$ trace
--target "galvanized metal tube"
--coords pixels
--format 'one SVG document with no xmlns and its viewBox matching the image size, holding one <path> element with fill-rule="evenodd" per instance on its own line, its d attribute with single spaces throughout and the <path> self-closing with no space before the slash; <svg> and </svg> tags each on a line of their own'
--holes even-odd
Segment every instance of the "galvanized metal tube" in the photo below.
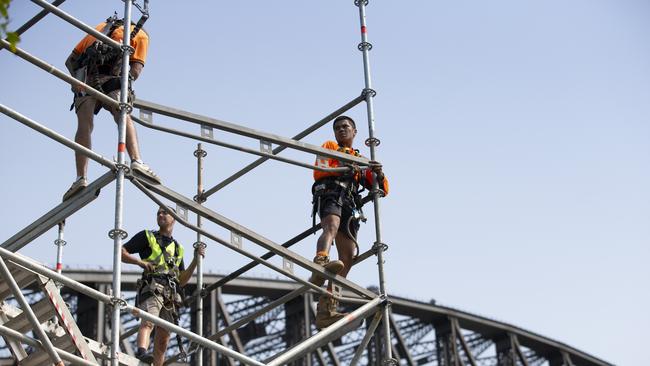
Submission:
<svg viewBox="0 0 650 366">
<path fill-rule="evenodd" d="M 29 20 L 17 29 L 15 31 L 16 34 L 21 35 L 38 22 L 43 19 L 46 15 L 50 13 L 50 12 L 46 10 L 43 10 Z M 56 7 L 63 3 L 66 0 L 55 0 L 51 5 Z M 0 52 L 3 49 L 5 48 L 0 48 Z"/>
<path fill-rule="evenodd" d="M 361 342 L 358 346 L 353 358 L 349 366 L 356 366 L 360 359 L 365 349 L 372 338 L 376 329 L 380 323 L 382 316 L 381 312 L 377 312 L 374 317 L 363 338 Z"/>
<path fill-rule="evenodd" d="M 261 156 L 266 159 L 271 159 L 294 165 L 313 170 L 316 170 L 325 172 L 346 173 L 350 171 L 349 167 L 326 168 L 320 167 L 313 164 L 300 162 L 292 159 L 274 155 L 274 154 L 239 146 L 229 143 L 196 135 L 181 131 L 153 124 L 131 115 L 132 120 L 148 128 L 157 130 L 181 136 L 227 148 L 255 155 Z"/>
<path fill-rule="evenodd" d="M 120 111 L 120 116 L 118 124 L 117 161 L 115 204 L 115 214 L 114 227 L 111 232 L 114 243 L 113 252 L 113 278 L 112 287 L 113 297 L 117 299 L 121 299 L 121 258 L 122 240 L 126 238 L 126 232 L 122 229 L 123 209 L 124 180 L 126 165 L 125 166 L 126 143 L 126 125 L 130 107 L 128 106 L 130 55 L 131 12 L 132 0 L 124 0 L 124 20 L 122 45 L 121 86 L 119 99 Z M 112 311 L 111 344 L 110 358 L 112 366 L 119 366 L 119 362 L 118 353 L 120 349 L 120 307 L 115 305 Z"/>
<path fill-rule="evenodd" d="M 0 112 L 33 129 L 72 149 L 97 162 L 102 165 L 111 169 L 115 169 L 115 164 L 111 161 L 98 154 L 92 150 L 85 147 L 67 138 L 29 118 L 2 104 L 0 104 Z"/>
<path fill-rule="evenodd" d="M 314 154 L 325 157 L 338 159 L 339 161 L 349 163 L 355 163 L 361 166 L 369 166 L 368 159 L 347 154 L 334 150 L 326 149 L 320 146 L 313 145 L 277 135 L 253 129 L 233 123 L 212 118 L 150 102 L 139 99 L 134 100 L 134 106 L 146 110 L 173 118 L 209 127 L 250 138 L 266 141 L 301 151 Z"/>
<path fill-rule="evenodd" d="M 73 77 L 51 65 L 35 57 L 19 48 L 16 48 L 16 50 L 13 54 L 27 61 L 36 66 L 73 86 L 78 86 L 83 88 L 85 92 L 95 97 L 103 103 L 113 107 L 118 107 L 119 103 L 115 100 L 105 95 L 99 91 Z M 9 49 L 11 44 L 3 39 L 0 39 L 0 46 Z"/>
<path fill-rule="evenodd" d="M 76 27 L 80 29 L 105 43 L 115 48 L 120 48 L 120 44 L 116 41 L 98 31 L 94 28 L 85 24 L 52 4 L 42 0 L 30 0 L 34 3 L 42 7 L 46 10 L 66 21 Z M 126 22 L 125 22 L 125 24 L 131 24 Z"/>
<path fill-rule="evenodd" d="M 42 345 L 55 365 L 59 366 L 63 366 L 61 359 L 55 350 L 52 343 L 41 327 L 40 323 L 31 308 L 29 304 L 22 293 L 20 288 L 11 274 L 3 258 L 0 258 L 0 274 L 4 279 L 27 318 L 32 327 L 32 330 L 37 337 L 41 342 Z"/>
<path fill-rule="evenodd" d="M 58 225 L 58 233 L 56 241 L 55 239 L 55 244 L 57 247 L 57 256 L 56 265 L 55 270 L 56 268 L 57 273 L 61 274 L 62 270 L 63 252 L 63 248 L 66 243 L 64 239 L 64 228 L 65 222 L 60 222 Z"/>
<path fill-rule="evenodd" d="M 374 95 L 370 70 L 370 65 L 369 54 L 370 44 L 368 40 L 365 9 L 368 0 L 356 0 L 354 4 L 358 4 L 359 12 L 361 40 L 360 49 L 362 51 L 365 87 L 365 91 L 367 110 L 367 117 L 369 133 L 368 144 L 370 150 L 371 160 L 376 161 L 376 153 L 375 148 L 378 140 L 375 137 L 375 127 L 373 101 Z M 375 193 L 373 198 L 375 219 L 375 226 L 378 264 L 379 284 L 380 294 L 384 296 L 388 296 L 387 292 L 384 273 L 383 245 L 381 233 L 380 206 L 378 188 L 378 184 L 376 181 L 373 188 Z M 390 338 L 389 305 L 388 301 L 383 310 L 383 318 L 384 346 L 387 360 L 392 359 L 392 347 Z"/>
<path fill-rule="evenodd" d="M 329 122 L 329 121 L 357 105 L 365 99 L 364 95 L 360 95 L 340 108 L 329 114 L 325 117 L 306 129 L 291 138 L 295 140 L 300 140 L 318 129 Z M 243 168 L 239 171 L 222 181 L 212 188 L 206 191 L 203 195 L 206 198 L 215 193 L 234 181 L 263 163 L 269 159 L 268 157 L 262 157 Z M 284 150 L 287 146 L 279 146 L 271 151 L 275 155 Z"/>
<path fill-rule="evenodd" d="M 355 310 L 347 315 L 342 319 L 326 328 L 322 330 L 317 334 L 304 341 L 295 347 L 287 351 L 267 364 L 267 366 L 274 366 L 285 365 L 292 361 L 304 353 L 311 351 L 318 347 L 319 343 L 331 336 L 333 336 L 343 328 L 348 325 L 366 317 L 370 314 L 377 310 L 375 309 L 381 302 L 385 301 L 385 297 L 378 297 Z"/>
<path fill-rule="evenodd" d="M 203 288 L 203 259 L 200 255 L 197 257 L 196 308 L 196 334 L 203 337 L 203 299 L 201 295 L 201 292 Z M 194 153 L 197 159 L 197 195 L 195 199 L 199 205 L 202 203 L 203 184 L 202 180 L 203 172 L 203 159 L 208 153 L 202 149 L 201 143 L 197 143 L 197 149 Z M 203 348 L 199 346 L 194 363 L 198 366 L 203 366 Z M 206 245 L 203 243 L 201 234 L 197 231 L 196 235 L 197 239 L 195 245 L 197 249 Z M 197 214 L 197 227 L 202 228 L 201 216 Z"/>
<path fill-rule="evenodd" d="M 6 337 L 14 339 L 26 344 L 35 348 L 45 349 L 41 342 L 37 340 L 27 336 L 3 325 L 0 325 L 0 334 Z M 54 349 L 62 359 L 71 362 L 75 365 L 79 365 L 96 366 L 96 364 L 91 362 L 84 359 L 61 349 L 54 347 Z"/>
</svg>

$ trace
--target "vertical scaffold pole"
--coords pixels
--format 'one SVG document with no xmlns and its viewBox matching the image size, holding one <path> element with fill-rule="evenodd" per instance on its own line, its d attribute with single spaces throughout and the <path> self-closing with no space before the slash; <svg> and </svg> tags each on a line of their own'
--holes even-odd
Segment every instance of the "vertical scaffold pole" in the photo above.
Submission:
<svg viewBox="0 0 650 366">
<path fill-rule="evenodd" d="M 196 294 L 197 298 L 196 303 L 196 334 L 203 337 L 203 299 L 202 295 L 203 285 L 203 270 L 202 266 L 203 258 L 199 255 L 197 259 L 197 271 Z M 207 152 L 202 149 L 202 144 L 198 143 L 197 148 L 194 152 L 194 156 L 197 158 L 197 194 L 194 198 L 195 201 L 200 204 L 204 202 L 202 176 L 203 168 L 202 164 L 203 158 L 207 156 Z M 194 364 L 198 366 L 203 366 L 203 348 L 199 346 Z M 201 241 L 202 237 L 201 234 L 197 232 L 197 240 L 194 244 L 195 251 L 196 250 L 207 245 Z M 197 227 L 201 228 L 202 224 L 201 216 L 197 214 Z"/>
<path fill-rule="evenodd" d="M 113 306 L 111 330 L 111 366 L 119 366 L 118 356 L 120 339 L 120 314 L 122 301 L 121 296 L 121 254 L 122 240 L 126 238 L 128 234 L 122 229 L 124 178 L 127 167 L 125 163 L 126 141 L 126 127 L 127 117 L 131 109 L 128 104 L 130 55 L 132 49 L 130 45 L 132 0 L 124 0 L 124 27 L 122 47 L 121 84 L 119 103 L 120 107 L 120 116 L 118 126 L 118 134 L 115 209 L 115 219 L 114 228 L 109 233 L 109 237 L 114 240 L 112 293 L 113 299 Z"/>
<path fill-rule="evenodd" d="M 365 143 L 369 148 L 371 160 L 376 160 L 376 147 L 381 141 L 375 137 L 375 127 L 373 103 L 373 99 L 376 93 L 372 88 L 372 83 L 370 69 L 369 52 L 372 48 L 372 44 L 368 42 L 365 8 L 368 4 L 368 0 L 355 0 L 354 4 L 359 8 L 361 43 L 359 43 L 358 48 L 362 53 L 365 85 L 363 92 L 367 107 L 367 116 L 369 132 L 369 136 Z M 376 240 L 375 245 L 377 251 L 378 263 L 379 286 L 380 294 L 388 298 L 386 287 L 384 272 L 384 264 L 383 253 L 387 246 L 382 242 L 380 216 L 380 190 L 376 181 L 373 188 L 373 198 L 375 221 Z M 392 357 L 389 316 L 389 300 L 383 308 L 383 316 L 384 350 L 386 357 L 383 364 L 394 364 Z"/>
<path fill-rule="evenodd" d="M 57 239 L 53 242 L 57 247 L 57 254 L 56 265 L 55 269 L 60 275 L 62 271 L 63 251 L 63 247 L 68 243 L 64 239 L 64 231 L 65 221 L 63 221 L 58 224 L 58 232 Z"/>
</svg>

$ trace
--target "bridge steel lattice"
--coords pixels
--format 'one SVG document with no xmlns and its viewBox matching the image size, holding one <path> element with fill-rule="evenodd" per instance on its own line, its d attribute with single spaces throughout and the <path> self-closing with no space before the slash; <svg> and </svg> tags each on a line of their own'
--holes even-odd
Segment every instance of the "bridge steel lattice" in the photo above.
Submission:
<svg viewBox="0 0 650 366">
<path fill-rule="evenodd" d="M 400 365 L 434 365 L 445 366 L 468 365 L 595 365 L 611 365 L 606 362 L 563 343 L 512 325 L 444 306 L 391 296 L 391 348 Z M 304 335 L 315 333 L 313 307 L 311 303 L 312 293 L 305 293 L 229 332 L 219 331 L 250 316 L 260 309 L 301 287 L 293 281 L 240 277 L 229 282 L 206 298 L 203 322 L 206 333 L 219 332 L 218 342 L 263 362 L 279 352 L 304 339 Z M 357 351 L 363 346 L 363 355 L 360 365 L 381 365 L 381 357 L 377 358 L 378 343 L 373 340 L 362 346 L 363 339 L 371 321 L 343 336 L 317 348 L 295 364 L 310 365 L 348 365 Z M 110 339 L 109 321 L 102 303 L 81 293 L 64 289 L 63 296 L 70 305 L 84 334 L 98 343 Z M 82 270 L 66 269 L 65 273 L 70 278 L 96 289 L 104 290 L 110 287 L 112 273 L 106 270 Z M 133 353 L 137 321 L 131 314 L 123 313 L 121 319 L 121 343 L 126 353 Z M 203 353 L 203 365 L 236 365 L 235 361 L 216 352 Z M 123 288 L 129 299 L 135 295 L 134 290 L 140 273 L 127 271 L 123 276 Z M 198 322 L 195 304 L 185 309 L 180 323 L 189 328 Z M 173 362 L 178 365 L 197 364 L 198 352 L 191 354 L 187 360 Z M 205 281 L 216 284 L 227 276 L 205 274 Z M 0 357 L 8 364 L 12 363 L 6 344 L 4 350 L 0 352 Z M 196 278 L 188 285 L 190 292 L 196 288 Z M 175 352 L 174 343 L 169 350 L 170 357 Z M 189 341 L 184 340 L 186 348 L 193 348 Z M 38 296 L 35 290 L 27 296 Z M 351 305 L 348 310 L 352 310 L 358 305 Z"/>
</svg>

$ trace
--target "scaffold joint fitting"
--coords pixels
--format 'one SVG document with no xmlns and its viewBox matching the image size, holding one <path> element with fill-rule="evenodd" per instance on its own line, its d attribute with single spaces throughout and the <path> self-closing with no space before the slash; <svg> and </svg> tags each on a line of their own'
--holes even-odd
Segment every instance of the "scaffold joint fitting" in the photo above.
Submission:
<svg viewBox="0 0 650 366">
<path fill-rule="evenodd" d="M 59 246 L 64 246 L 68 243 L 65 240 L 61 239 L 57 239 L 54 241 L 54 245 Z"/>
<path fill-rule="evenodd" d="M 359 43 L 358 47 L 359 51 L 363 51 L 368 50 L 368 51 L 372 49 L 372 44 L 364 41 L 364 42 Z"/>
<path fill-rule="evenodd" d="M 120 47 L 122 51 L 123 52 L 127 52 L 131 55 L 133 55 L 135 51 L 134 47 L 133 47 L 129 45 L 121 45 Z"/>
<path fill-rule="evenodd" d="M 128 237 L 128 233 L 124 230 L 120 229 L 113 229 L 108 232 L 109 239 L 115 239 L 117 234 L 123 240 L 127 238 Z"/>
<path fill-rule="evenodd" d="M 198 149 L 194 151 L 194 156 L 198 158 L 199 156 L 202 157 L 202 158 L 207 156 L 207 151 L 200 149 Z"/>
<path fill-rule="evenodd" d="M 376 92 L 374 89 L 368 88 L 364 88 L 362 92 L 362 96 L 367 97 L 369 94 L 370 96 L 371 97 L 375 97 L 377 93 Z"/>
<path fill-rule="evenodd" d="M 355 0 L 354 2 L 355 6 L 361 6 L 359 5 L 363 4 L 363 6 L 367 6 L 369 2 L 369 0 L 362 0 L 364 1 L 359 0 Z"/>
<path fill-rule="evenodd" d="M 201 194 L 198 194 L 193 197 L 193 200 L 198 203 L 203 203 L 207 201 L 207 197 L 206 199 L 204 195 L 203 196 L 203 191 Z"/>
<path fill-rule="evenodd" d="M 117 171 L 123 171 L 125 175 L 128 175 L 130 172 L 130 168 L 128 165 L 116 162 L 115 165 Z"/>
<path fill-rule="evenodd" d="M 207 247 L 207 244 L 203 242 L 199 241 L 196 242 L 192 244 L 195 249 L 203 248 L 203 249 Z"/>
<path fill-rule="evenodd" d="M 389 247 L 386 243 L 376 242 L 373 245 L 373 250 L 375 254 L 376 255 L 380 249 L 383 252 L 387 251 Z"/>
<path fill-rule="evenodd" d="M 126 110 L 128 114 L 131 114 L 133 110 L 133 106 L 128 103 L 119 103 L 119 110 L 121 111 Z"/>
<path fill-rule="evenodd" d="M 398 366 L 399 364 L 399 363 L 396 359 L 392 358 L 388 359 L 384 359 L 382 363 L 383 366 Z"/>
<path fill-rule="evenodd" d="M 365 139 L 365 145 L 369 147 L 374 146 L 379 146 L 381 142 L 378 138 L 372 137 Z"/>
<path fill-rule="evenodd" d="M 121 309 L 125 309 L 128 305 L 125 299 L 121 298 L 113 297 L 111 297 L 110 301 L 110 305 L 113 307 L 118 307 Z"/>
</svg>

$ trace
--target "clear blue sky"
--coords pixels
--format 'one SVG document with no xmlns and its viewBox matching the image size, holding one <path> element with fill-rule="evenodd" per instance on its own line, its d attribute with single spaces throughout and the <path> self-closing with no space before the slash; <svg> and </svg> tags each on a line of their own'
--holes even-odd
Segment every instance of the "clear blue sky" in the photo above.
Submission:
<svg viewBox="0 0 650 366">
<path fill-rule="evenodd" d="M 391 245 L 386 260 L 389 292 L 424 301 L 434 298 L 440 303 L 505 321 L 564 342 L 618 365 L 650 365 L 645 342 L 650 325 L 648 283 L 650 279 L 650 103 L 650 4 L 646 1 L 559 0 L 539 1 L 371 1 L 367 11 L 374 83 L 377 135 L 383 141 L 377 152 L 391 181 L 392 192 L 381 204 L 385 241 Z M 206 2 L 153 1 L 147 28 L 152 37 L 149 58 L 135 89 L 141 98 L 289 137 L 358 95 L 363 86 L 357 10 L 350 1 Z M 3 241 L 56 205 L 75 176 L 71 151 L 6 117 L 0 116 L 3 176 L 0 200 L 5 207 L 0 235 Z M 310 226 L 310 170 L 271 162 L 210 198 L 207 206 L 280 243 Z M 76 124 L 68 86 L 4 51 L 0 52 L 1 102 L 71 138 Z M 112 227 L 114 188 L 111 184 L 94 203 L 67 221 L 65 264 L 77 267 L 111 266 L 112 242 L 106 234 Z M 173 189 L 192 197 L 195 193 L 195 142 L 139 127 L 143 157 Z M 21 47 L 60 68 L 82 32 L 51 15 L 24 35 Z M 209 145 L 204 177 L 210 187 L 254 158 Z M 126 189 L 125 228 L 130 234 L 155 225 L 155 206 L 131 185 Z M 122 7 L 122 1 L 67 1 L 62 8 L 93 26 Z M 104 111 L 95 119 L 94 149 L 110 159 L 113 155 L 117 130 Z M 211 242 L 206 266 L 217 273 L 237 268 L 246 260 Z M 45 263 L 55 262 L 54 229 L 20 251 Z M 352 270 L 350 277 L 363 285 L 377 284 L 375 264 L 369 261 Z M 10 10 L 16 27 L 40 9 L 30 2 L 15 0 Z M 349 112 L 359 122 L 358 146 L 367 136 L 364 105 Z M 156 116 L 154 121 L 198 134 L 198 127 Z M 364 250 L 374 241 L 372 226 L 365 224 L 359 237 Z M 300 255 L 313 256 L 315 236 L 295 246 Z M 195 241 L 194 234 L 178 225 L 175 235 L 187 246 Z M 328 127 L 305 140 L 318 145 L 332 136 Z M 255 147 L 258 143 L 217 132 L 218 138 Z M 285 154 L 308 162 L 314 157 L 293 152 Z M 91 165 L 91 180 L 104 172 L 101 167 Z M 208 225 L 218 236 L 227 237 L 225 231 Z M 254 275 L 276 276 L 260 268 Z"/>
</svg>

